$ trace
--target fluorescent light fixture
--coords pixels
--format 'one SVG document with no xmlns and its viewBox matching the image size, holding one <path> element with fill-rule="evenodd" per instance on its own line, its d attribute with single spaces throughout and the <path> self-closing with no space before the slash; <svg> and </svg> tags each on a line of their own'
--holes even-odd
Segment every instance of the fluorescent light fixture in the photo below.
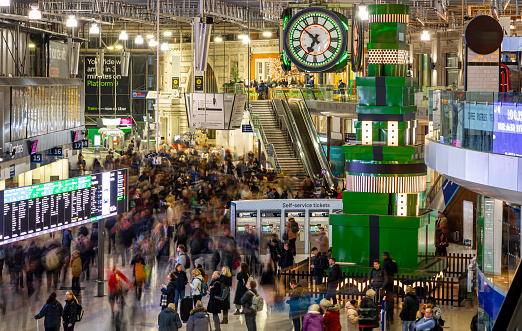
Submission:
<svg viewBox="0 0 522 331">
<path fill-rule="evenodd" d="M 149 38 L 149 40 L 154 38 L 154 35 L 150 34 L 149 33 L 146 37 L 148 40 Z"/>
<path fill-rule="evenodd" d="M 428 41 L 430 40 L 430 36 L 428 31 L 426 30 L 425 29 L 422 33 L 421 37 L 421 41 Z"/>
<path fill-rule="evenodd" d="M 242 43 L 245 44 L 249 44 L 250 43 L 250 39 L 247 37 L 246 37 L 242 39 Z"/>
<path fill-rule="evenodd" d="M 128 36 L 126 32 L 127 31 L 123 29 L 123 31 L 122 29 L 119 35 L 119 40 L 124 40 L 122 41 L 128 40 Z"/>
<path fill-rule="evenodd" d="M 214 41 L 217 42 L 222 42 L 223 41 L 222 37 L 218 37 L 220 36 L 216 37 L 215 37 Z"/>
<path fill-rule="evenodd" d="M 135 44 L 140 45 L 144 43 L 144 41 L 141 35 L 138 34 L 135 39 Z"/>
<path fill-rule="evenodd" d="M 99 27 L 97 23 L 93 23 L 90 28 L 89 33 L 92 34 L 99 34 L 100 32 L 100 31 Z"/>
<path fill-rule="evenodd" d="M 33 43 L 29 43 L 28 46 L 30 48 L 35 48 L 35 44 Z"/>
<path fill-rule="evenodd" d="M 153 39 L 150 39 L 148 43 L 149 47 L 155 47 L 159 44 Z"/>
<path fill-rule="evenodd" d="M 0 0 L 0 7 L 5 7 L 10 6 L 10 0 Z"/>
<path fill-rule="evenodd" d="M 515 27 L 512 23 L 510 26 L 510 29 L 515 29 Z"/>
<path fill-rule="evenodd" d="M 42 18 L 42 14 L 41 13 L 38 9 L 38 6 L 36 5 L 32 5 L 28 16 L 30 20 L 38 20 Z"/>
<path fill-rule="evenodd" d="M 77 26 L 77 20 L 76 20 L 74 15 L 70 15 L 66 22 L 66 26 L 72 28 L 78 27 Z"/>
<path fill-rule="evenodd" d="M 360 8 L 359 9 L 358 14 L 361 20 L 368 20 L 368 11 L 367 6 L 362 5 L 358 7 Z"/>
<path fill-rule="evenodd" d="M 114 46 L 108 46 L 107 49 L 109 50 L 113 50 L 114 48 Z"/>
<path fill-rule="evenodd" d="M 171 37 L 172 36 L 172 32 L 170 31 L 165 31 L 164 34 L 165 37 Z"/>
<path fill-rule="evenodd" d="M 164 42 L 161 44 L 161 50 L 164 51 L 168 51 L 169 48 L 168 43 Z"/>
<path fill-rule="evenodd" d="M 271 37 L 272 36 L 272 32 L 268 31 L 264 31 L 266 32 L 263 32 L 263 36 L 266 37 Z"/>
<path fill-rule="evenodd" d="M 119 45 L 115 45 L 115 48 L 118 49 L 122 49 L 123 47 L 124 46 L 117 44 Z"/>
<path fill-rule="evenodd" d="M 239 34 L 237 38 L 240 39 L 248 38 L 246 35 L 242 34 L 240 34 L 240 36 Z"/>
</svg>

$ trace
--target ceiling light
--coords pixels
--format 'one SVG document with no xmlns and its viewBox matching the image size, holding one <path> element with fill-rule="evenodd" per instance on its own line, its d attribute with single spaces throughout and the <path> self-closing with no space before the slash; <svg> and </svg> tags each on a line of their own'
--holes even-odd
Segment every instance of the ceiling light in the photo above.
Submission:
<svg viewBox="0 0 522 331">
<path fill-rule="evenodd" d="M 92 34 L 99 34 L 100 32 L 100 30 L 97 23 L 93 23 L 90 28 L 89 33 Z"/>
<path fill-rule="evenodd" d="M 169 48 L 168 43 L 165 42 L 161 44 L 161 50 L 164 51 L 168 51 Z"/>
<path fill-rule="evenodd" d="M 263 32 L 263 36 L 266 37 L 271 37 L 272 36 L 272 32 L 268 31 L 264 31 L 266 32 Z"/>
<path fill-rule="evenodd" d="M 361 20 L 368 20 L 368 10 L 366 6 L 361 5 L 360 7 L 359 5 L 359 9 L 358 13 Z"/>
<path fill-rule="evenodd" d="M 108 46 L 107 49 L 109 50 L 113 50 L 114 48 L 114 46 Z"/>
<path fill-rule="evenodd" d="M 159 44 L 153 39 L 150 39 L 148 43 L 149 47 L 155 47 Z"/>
<path fill-rule="evenodd" d="M 243 38 L 242 39 L 242 43 L 245 44 L 249 44 L 250 43 L 250 39 L 247 37 Z"/>
<path fill-rule="evenodd" d="M 247 38 L 247 36 L 243 34 L 239 34 L 241 35 L 237 35 L 239 36 L 236 38 L 241 39 Z"/>
<path fill-rule="evenodd" d="M 151 34 L 149 34 L 145 37 L 148 39 L 152 39 L 155 37 Z"/>
<path fill-rule="evenodd" d="M 10 0 L 0 0 L 0 7 L 5 7 L 10 6 Z"/>
<path fill-rule="evenodd" d="M 123 29 L 123 31 L 122 29 L 119 35 L 119 40 L 126 41 L 124 40 L 128 40 L 128 36 L 126 32 L 127 31 Z"/>
<path fill-rule="evenodd" d="M 223 41 L 222 37 L 218 37 L 220 36 L 216 37 L 215 37 L 214 41 L 217 42 L 222 42 Z"/>
<path fill-rule="evenodd" d="M 33 43 L 29 43 L 28 46 L 30 48 L 35 48 L 35 44 Z"/>
<path fill-rule="evenodd" d="M 77 26 L 77 20 L 76 20 L 74 15 L 70 15 L 66 22 L 66 26 L 72 28 L 78 27 Z"/>
<path fill-rule="evenodd" d="M 515 29 L 515 27 L 512 23 L 510 26 L 510 29 Z"/>
<path fill-rule="evenodd" d="M 30 20 L 38 20 L 42 18 L 42 15 L 40 11 L 38 10 L 38 6 L 36 5 L 32 5 L 28 15 Z"/>
<path fill-rule="evenodd" d="M 118 45 L 115 46 L 116 49 L 122 49 L 123 47 L 123 46 L 118 44 Z"/>
<path fill-rule="evenodd" d="M 421 36 L 421 40 L 424 41 L 428 41 L 430 40 L 430 36 L 428 31 L 426 30 L 424 30 Z"/>
<path fill-rule="evenodd" d="M 165 31 L 164 34 L 165 37 L 171 37 L 172 36 L 172 32 L 168 31 Z"/>
<path fill-rule="evenodd" d="M 144 41 L 141 35 L 138 34 L 135 39 L 135 44 L 140 45 L 144 43 Z"/>
</svg>

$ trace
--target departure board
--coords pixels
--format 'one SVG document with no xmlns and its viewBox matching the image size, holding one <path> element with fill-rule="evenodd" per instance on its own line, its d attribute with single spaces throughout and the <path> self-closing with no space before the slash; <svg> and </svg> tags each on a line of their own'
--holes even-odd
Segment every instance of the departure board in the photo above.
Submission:
<svg viewBox="0 0 522 331">
<path fill-rule="evenodd" d="M 127 169 L 118 170 L 41 184 L 0 191 L 0 198 L 3 202 L 0 206 L 0 245 L 22 240 L 74 226 L 103 219 L 127 211 Z"/>
</svg>

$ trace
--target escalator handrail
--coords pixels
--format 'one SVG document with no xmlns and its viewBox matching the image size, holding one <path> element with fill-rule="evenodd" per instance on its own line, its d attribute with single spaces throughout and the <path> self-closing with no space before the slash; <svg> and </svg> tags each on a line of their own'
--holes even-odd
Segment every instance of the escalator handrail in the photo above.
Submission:
<svg viewBox="0 0 522 331">
<path fill-rule="evenodd" d="M 280 128 L 281 130 L 286 131 L 287 135 L 289 138 L 293 147 L 293 149 L 294 157 L 298 158 L 297 149 L 298 149 L 296 140 L 295 139 L 294 135 L 290 134 L 290 132 L 294 128 L 290 125 L 288 117 L 284 115 L 286 115 L 285 103 L 280 99 L 276 99 L 281 102 L 281 106 L 283 109 L 283 116 L 279 116 L 277 112 L 277 106 L 275 100 L 277 100 L 273 98 L 269 101 L 271 101 L 273 109 L 276 110 L 276 115 L 278 116 Z"/>
<path fill-rule="evenodd" d="M 443 183 L 446 178 L 443 174 L 439 174 L 435 181 L 426 195 L 426 206 L 428 207 L 431 203 L 442 186 Z"/>
<path fill-rule="evenodd" d="M 325 177 L 329 187 L 334 187 L 335 185 L 334 176 L 328 163 L 320 142 L 318 141 L 319 137 L 314 125 L 309 111 L 305 101 L 304 96 L 301 90 L 302 101 L 300 102 L 301 112 L 303 116 L 304 121 L 311 138 L 313 139 L 313 145 L 320 162 L 321 168 L 326 170 L 326 174 Z"/>
<path fill-rule="evenodd" d="M 265 157 L 272 165 L 275 169 L 276 173 L 281 173 L 281 168 L 276 153 L 275 148 L 272 148 L 273 154 L 272 156 L 269 156 L 268 151 L 270 149 L 270 145 L 274 144 L 269 144 L 258 116 L 254 114 L 253 109 L 250 107 L 248 110 L 248 114 L 250 118 L 251 123 L 253 124 L 253 128 L 257 131 L 256 133 L 260 139 L 263 145 L 264 149 Z"/>
<path fill-rule="evenodd" d="M 289 123 L 290 135 L 295 139 L 293 139 L 296 143 L 301 160 L 305 168 L 306 172 L 313 180 L 315 182 L 317 178 L 313 171 L 312 167 L 310 163 L 306 151 L 305 153 L 304 144 L 300 136 L 296 130 L 297 126 L 294 118 L 292 113 L 289 108 L 289 104 L 288 99 L 285 93 L 283 91 L 284 99 L 282 101 L 285 112 L 285 116 L 287 117 Z"/>
</svg>

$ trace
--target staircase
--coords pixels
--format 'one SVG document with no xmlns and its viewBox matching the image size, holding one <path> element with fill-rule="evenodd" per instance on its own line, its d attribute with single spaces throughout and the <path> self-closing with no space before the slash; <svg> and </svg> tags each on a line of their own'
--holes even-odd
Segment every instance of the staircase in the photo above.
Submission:
<svg viewBox="0 0 522 331">
<path fill-rule="evenodd" d="M 252 123 L 254 127 L 267 140 L 263 142 L 265 150 L 268 150 L 270 145 L 273 145 L 274 152 L 274 157 L 277 161 L 281 172 L 287 175 L 302 177 L 306 175 L 306 171 L 300 158 L 296 156 L 292 143 L 286 130 L 280 129 L 277 116 L 269 100 L 261 100 L 259 101 L 251 101 L 252 110 L 250 114 Z"/>
</svg>

